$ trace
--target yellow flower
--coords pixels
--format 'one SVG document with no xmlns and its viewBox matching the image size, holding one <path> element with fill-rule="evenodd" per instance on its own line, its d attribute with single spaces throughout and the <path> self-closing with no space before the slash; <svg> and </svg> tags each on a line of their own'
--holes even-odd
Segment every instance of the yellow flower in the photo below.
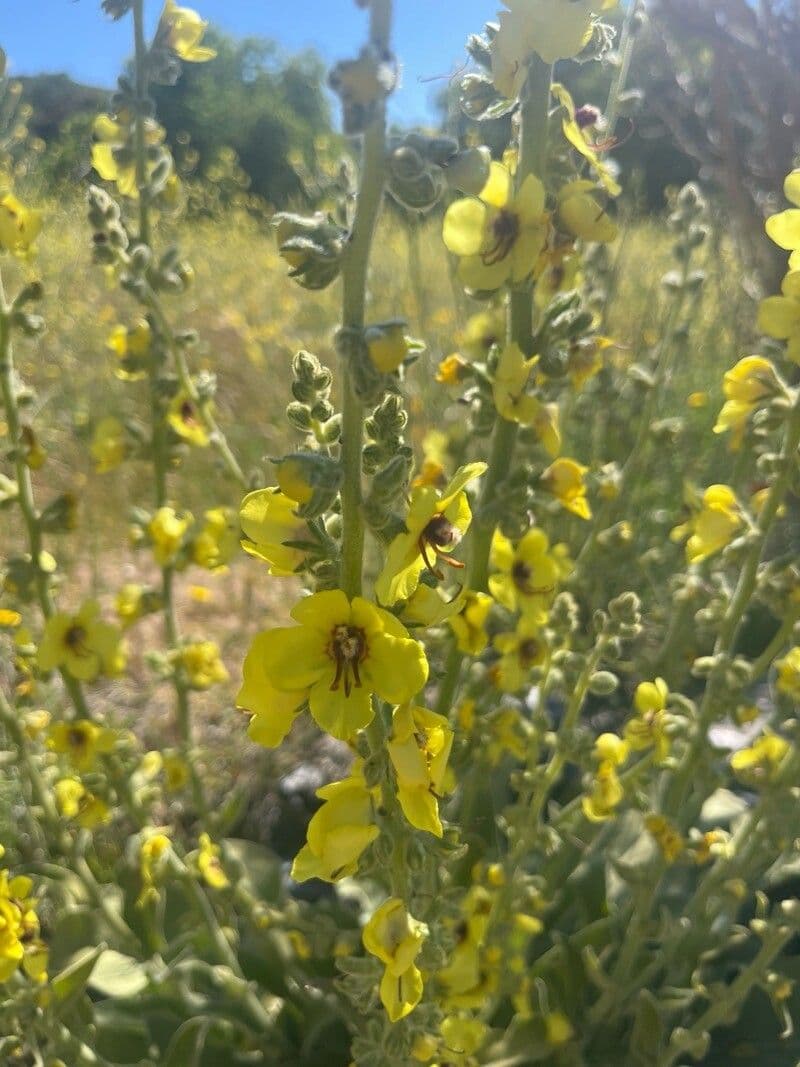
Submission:
<svg viewBox="0 0 800 1067">
<path fill-rule="evenodd" d="M 412 338 L 406 336 L 407 323 L 403 319 L 365 328 L 364 336 L 370 360 L 381 373 L 388 374 L 398 370 L 416 344 Z"/>
<path fill-rule="evenodd" d="M 173 563 L 183 543 L 184 537 L 192 522 L 192 516 L 187 512 L 179 516 L 175 509 L 169 506 L 162 506 L 156 512 L 148 524 L 147 530 L 152 542 L 155 559 L 162 567 Z"/>
<path fill-rule="evenodd" d="M 228 672 L 221 659 L 218 645 L 214 641 L 207 640 L 186 644 L 180 649 L 176 658 L 186 675 L 189 685 L 195 690 L 205 690 L 213 686 L 227 681 L 229 677 Z"/>
<path fill-rule="evenodd" d="M 568 1017 L 562 1012 L 549 1012 L 544 1015 L 545 1034 L 545 1038 L 548 1044 L 555 1046 L 559 1046 L 565 1044 L 571 1040 L 574 1035 L 574 1029 Z"/>
<path fill-rule="evenodd" d="M 541 624 L 546 620 L 549 607 L 552 603 L 561 569 L 557 560 L 550 552 L 549 540 L 542 529 L 535 527 L 527 532 L 516 547 L 498 529 L 494 535 L 491 548 L 490 565 L 494 572 L 489 579 L 489 589 L 496 600 L 511 612 L 520 612 L 532 622 Z"/>
<path fill-rule="evenodd" d="M 115 326 L 107 341 L 107 347 L 116 355 L 119 362 L 115 372 L 116 376 L 123 380 L 132 381 L 144 378 L 147 372 L 147 358 L 150 353 L 152 334 L 149 324 L 145 319 L 139 319 L 132 328 L 120 325 Z"/>
<path fill-rule="evenodd" d="M 589 469 L 573 459 L 564 457 L 557 459 L 542 474 L 541 483 L 544 488 L 558 499 L 563 507 L 584 520 L 590 519 L 592 515 L 588 501 L 583 476 Z"/>
<path fill-rule="evenodd" d="M 143 616 L 146 610 L 152 610 L 148 601 L 153 600 L 153 595 L 147 591 L 139 583 L 127 583 L 120 587 L 115 600 L 115 609 L 117 616 L 124 627 L 128 627 Z"/>
<path fill-rule="evenodd" d="M 526 391 L 530 373 L 538 361 L 538 357 L 526 360 L 518 344 L 512 343 L 503 349 L 498 362 L 493 381 L 493 396 L 497 411 L 504 419 L 534 428 L 551 457 L 557 456 L 561 445 L 561 440 L 558 417 L 558 406 L 554 404 L 544 404 Z"/>
<path fill-rule="evenodd" d="M 777 687 L 781 692 L 785 693 L 796 701 L 800 701 L 800 647 L 794 645 L 784 657 L 776 662 L 778 673 Z"/>
<path fill-rule="evenodd" d="M 582 257 L 574 250 L 574 243 L 570 241 L 549 246 L 537 267 L 537 282 L 534 295 L 535 305 L 543 310 L 558 293 L 580 288 L 582 281 L 581 269 L 582 265 Z"/>
<path fill-rule="evenodd" d="M 203 414 L 212 412 L 213 404 L 209 399 L 202 407 L 195 402 L 186 390 L 180 389 L 171 401 L 167 413 L 167 421 L 176 434 L 183 440 L 200 447 L 206 447 L 209 443 L 210 438 L 203 420 Z"/>
<path fill-rule="evenodd" d="M 492 162 L 489 179 L 478 197 L 467 197 L 454 201 L 446 211 L 443 226 L 443 240 L 449 251 L 460 257 L 459 276 L 465 287 L 479 291 L 495 290 L 508 282 L 519 283 L 532 273 L 546 240 L 548 217 L 544 211 L 545 193 L 541 181 L 534 175 L 527 175 L 518 193 L 514 194 L 512 174 L 501 163 Z"/>
<path fill-rule="evenodd" d="M 9 872 L 3 868 L 0 872 L 0 982 L 5 982 L 21 967 L 31 980 L 42 982 L 46 980 L 47 950 L 39 935 L 39 923 L 36 911 L 36 901 L 31 898 L 32 880 L 25 876 L 9 877 Z"/>
<path fill-rule="evenodd" d="M 795 169 L 785 178 L 784 191 L 786 197 L 795 207 L 773 215 L 766 220 L 765 229 L 771 240 L 785 250 L 795 252 L 800 249 L 800 169 Z"/>
<path fill-rule="evenodd" d="M 761 302 L 758 312 L 758 328 L 769 337 L 787 341 L 786 356 L 791 360 L 800 364 L 800 269 L 791 270 L 784 278 L 781 287 L 782 295 L 768 297 Z"/>
<path fill-rule="evenodd" d="M 516 693 L 525 686 L 531 669 L 546 662 L 548 655 L 548 646 L 540 632 L 538 622 L 524 616 L 519 621 L 515 631 L 497 634 L 493 641 L 494 647 L 502 654 L 496 669 L 497 683 L 502 690 L 509 693 Z"/>
<path fill-rule="evenodd" d="M 41 212 L 27 208 L 8 190 L 0 187 L 0 251 L 7 251 L 18 256 L 23 256 L 29 252 L 41 229 L 42 221 Z"/>
<path fill-rule="evenodd" d="M 458 385 L 465 379 L 468 368 L 468 364 L 457 354 L 451 354 L 444 359 L 439 363 L 435 377 L 436 381 L 442 384 L 451 385 Z"/>
<path fill-rule="evenodd" d="M 279 490 L 295 503 L 304 504 L 310 501 L 314 492 L 314 488 L 308 478 L 308 470 L 300 459 L 293 457 L 287 457 L 277 464 L 276 473 Z"/>
<path fill-rule="evenodd" d="M 493 604 L 493 598 L 485 593 L 468 590 L 463 594 L 462 605 L 457 614 L 449 616 L 447 620 L 454 633 L 458 649 L 466 655 L 473 656 L 481 655 L 488 643 L 488 636 L 485 625 Z"/>
<path fill-rule="evenodd" d="M 166 864 L 171 846 L 169 838 L 163 833 L 157 831 L 149 827 L 144 833 L 148 835 L 140 843 L 139 854 L 140 872 L 142 887 L 136 902 L 137 906 L 142 907 L 157 900 L 158 896 L 157 884 Z"/>
<path fill-rule="evenodd" d="M 111 676 L 119 675 L 124 670 L 126 659 L 119 629 L 99 619 L 99 604 L 95 601 L 86 601 L 75 615 L 57 613 L 47 620 L 38 653 L 38 662 L 41 670 L 50 671 L 57 667 L 65 669 L 75 678 L 84 681 L 91 681 L 101 673 Z"/>
<path fill-rule="evenodd" d="M 499 13 L 499 29 L 493 38 L 491 47 L 493 81 L 498 91 L 509 99 L 516 96 L 521 89 L 531 55 L 536 53 L 549 65 L 558 60 L 576 56 L 588 42 L 592 34 L 592 12 L 599 8 L 603 10 L 612 5 L 605 0 L 503 0 L 510 10 Z"/>
<path fill-rule="evenodd" d="M 119 194 L 136 200 L 139 195 L 136 174 L 135 155 L 133 149 L 133 116 L 126 112 L 121 112 L 116 120 L 107 114 L 98 115 L 93 126 L 94 142 L 91 153 L 92 165 L 102 179 L 116 184 Z M 150 147 L 162 144 L 166 132 L 152 118 L 145 119 L 145 142 Z M 148 171 L 150 174 L 157 164 L 148 160 Z"/>
<path fill-rule="evenodd" d="M 760 356 L 754 355 L 739 360 L 735 366 L 724 375 L 723 388 L 726 401 L 721 410 L 714 428 L 714 433 L 723 433 L 733 429 L 735 437 L 740 438 L 750 414 L 762 399 L 775 394 L 779 386 L 773 365 L 770 361 Z"/>
<path fill-rule="evenodd" d="M 54 752 L 66 754 L 76 770 L 83 772 L 90 770 L 94 765 L 98 755 L 109 753 L 113 749 L 117 737 L 116 732 L 88 720 L 78 719 L 70 722 L 59 722 L 53 725 L 49 731 L 48 746 Z"/>
<path fill-rule="evenodd" d="M 219 859 L 220 848 L 212 842 L 210 836 L 205 832 L 200 834 L 199 841 L 200 846 L 196 859 L 198 871 L 207 885 L 214 889 L 221 889 L 231 885 Z"/>
<path fill-rule="evenodd" d="M 172 752 L 166 752 L 163 757 L 162 765 L 164 774 L 164 784 L 168 792 L 176 792 L 184 788 L 189 780 L 189 769 L 185 760 L 179 754 Z"/>
<path fill-rule="evenodd" d="M 438 799 L 445 791 L 444 781 L 454 734 L 446 717 L 417 706 L 406 705 L 394 711 L 392 736 L 387 748 L 397 779 L 399 803 L 407 820 L 415 827 L 442 837 L 443 831 L 438 809 Z"/>
<path fill-rule="evenodd" d="M 480 886 L 473 886 L 466 894 L 461 907 L 461 916 L 456 929 L 456 943 L 448 964 L 437 972 L 437 976 L 445 988 L 446 993 L 445 1002 L 448 1007 L 479 1008 L 497 984 L 497 969 L 492 965 L 483 948 L 484 940 L 492 905 L 492 897 L 486 889 Z"/>
<path fill-rule="evenodd" d="M 420 583 L 403 608 L 401 615 L 403 621 L 410 624 L 431 627 L 441 624 L 461 610 L 465 595 L 462 591 L 450 599 L 445 599 L 439 591 L 426 584 Z"/>
<path fill-rule="evenodd" d="M 704 408 L 708 405 L 710 397 L 708 391 L 697 391 L 688 395 L 686 401 L 688 407 L 692 409 L 700 409 Z"/>
<path fill-rule="evenodd" d="M 288 733 L 303 703 L 307 700 L 309 691 L 307 686 L 295 691 L 279 691 L 271 682 L 267 674 L 265 650 L 269 646 L 268 633 L 260 633 L 254 639 L 243 663 L 243 683 L 236 697 L 236 706 L 252 715 L 247 734 L 254 741 L 266 747 L 275 747 L 281 744 Z"/>
<path fill-rule="evenodd" d="M 786 739 L 768 730 L 749 747 L 741 749 L 732 755 L 730 761 L 731 768 L 748 784 L 756 786 L 772 781 L 775 777 L 783 761 L 792 748 Z"/>
<path fill-rule="evenodd" d="M 0 608 L 0 628 L 5 629 L 14 629 L 18 627 L 22 621 L 22 617 L 19 612 L 9 609 Z"/>
<path fill-rule="evenodd" d="M 127 446 L 125 428 L 121 421 L 113 416 L 107 416 L 100 420 L 95 427 L 93 438 L 90 447 L 90 453 L 95 462 L 95 472 L 100 473 L 105 473 L 116 468 L 124 461 L 127 453 Z"/>
<path fill-rule="evenodd" d="M 594 755 L 598 762 L 591 794 L 582 798 L 582 809 L 586 818 L 593 822 L 601 822 L 613 817 L 616 809 L 624 798 L 624 790 L 615 769 L 626 761 L 629 753 L 629 743 L 613 733 L 605 733 L 597 737 L 594 748 Z"/>
<path fill-rule="evenodd" d="M 633 750 L 642 750 L 653 747 L 658 761 L 662 763 L 669 753 L 670 740 L 666 730 L 666 708 L 669 694 L 666 682 L 660 677 L 653 682 L 643 682 L 637 686 L 634 702 L 638 715 L 627 722 L 624 729 L 625 739 Z"/>
<path fill-rule="evenodd" d="M 428 934 L 427 926 L 413 918 L 408 912 L 402 900 L 392 896 L 377 909 L 364 928 L 362 937 L 365 948 L 385 965 L 384 976 L 380 986 L 380 997 L 391 1022 L 396 1022 L 408 1015 L 420 1001 L 423 989 L 422 974 L 416 966 L 415 961 Z"/>
<path fill-rule="evenodd" d="M 615 240 L 618 234 L 617 227 L 595 195 L 596 188 L 593 182 L 588 180 L 575 180 L 561 187 L 558 193 L 558 220 L 562 228 L 574 236 L 586 241 L 599 242 L 610 242 Z"/>
<path fill-rule="evenodd" d="M 475 1062 L 471 1057 L 479 1050 L 485 1039 L 488 1032 L 488 1025 L 479 1019 L 466 1016 L 450 1015 L 444 1018 L 441 1024 L 441 1030 L 443 1046 L 442 1055 L 443 1061 L 454 1066 L 471 1064 Z"/>
<path fill-rule="evenodd" d="M 460 344 L 462 349 L 475 360 L 485 360 L 494 345 L 498 345 L 504 343 L 506 335 L 506 326 L 505 315 L 501 307 L 492 309 L 474 314 L 468 319 L 462 335 Z"/>
<path fill-rule="evenodd" d="M 599 373 L 604 364 L 603 352 L 613 346 L 614 342 L 605 337 L 593 336 L 572 344 L 569 349 L 567 365 L 567 373 L 571 382 L 577 391 L 582 389 L 584 385 Z"/>
<path fill-rule="evenodd" d="M 111 813 L 106 803 L 91 792 L 77 778 L 65 778 L 56 782 L 54 789 L 57 804 L 60 814 L 68 819 L 73 819 L 84 829 L 93 829 L 110 821 Z"/>
<path fill-rule="evenodd" d="M 412 490 L 408 513 L 405 519 L 406 532 L 397 535 L 390 544 L 383 569 L 376 582 L 375 589 L 378 600 L 389 606 L 399 601 L 408 599 L 417 587 L 420 576 L 426 567 L 440 579 L 444 576 L 436 569 L 439 561 L 458 567 L 464 566 L 448 559 L 446 555 L 456 548 L 471 522 L 471 512 L 465 489 L 468 483 L 481 475 L 486 469 L 486 463 L 472 463 L 460 468 L 441 493 L 431 486 L 420 486 Z"/>
<path fill-rule="evenodd" d="M 506 755 L 511 755 L 518 760 L 524 760 L 528 753 L 528 745 L 532 728 L 527 720 L 521 716 L 518 709 L 511 707 L 501 709 L 490 716 L 487 722 L 490 729 L 490 740 L 486 749 L 487 759 L 492 766 L 497 766 Z"/>
<path fill-rule="evenodd" d="M 733 539 L 743 522 L 739 503 L 732 489 L 728 485 L 717 484 L 708 487 L 703 494 L 701 510 L 686 524 L 691 533 L 686 546 L 686 555 L 689 563 L 702 562 L 726 546 Z M 683 533 L 684 527 L 679 527 L 671 532 L 671 537 L 680 537 Z"/>
<path fill-rule="evenodd" d="M 600 150 L 588 136 L 586 128 L 582 128 L 576 118 L 576 109 L 571 95 L 563 85 L 554 82 L 552 92 L 562 106 L 563 113 L 562 122 L 562 131 L 569 144 L 588 162 L 609 195 L 615 197 L 620 194 L 621 188 L 614 178 L 610 169 L 600 160 Z"/>
<path fill-rule="evenodd" d="M 269 564 L 269 574 L 277 576 L 292 576 L 305 560 L 305 552 L 300 548 L 292 546 L 288 543 L 308 541 L 310 536 L 306 521 L 295 514 L 296 503 L 275 486 L 248 493 L 242 502 L 239 516 L 244 537 L 241 544 L 245 551 Z"/>
<path fill-rule="evenodd" d="M 284 692 L 296 692 L 307 688 L 311 714 L 322 729 L 344 741 L 373 720 L 374 712 L 371 698 L 373 693 L 392 704 L 402 704 L 414 697 L 427 680 L 428 666 L 422 646 L 411 638 L 394 616 L 359 597 L 350 601 L 341 590 L 332 590 L 314 594 L 297 602 L 291 613 L 299 626 L 279 628 L 267 632 L 261 644 L 267 678 L 273 687 Z"/>
<path fill-rule="evenodd" d="M 325 802 L 308 822 L 307 843 L 296 856 L 292 867 L 291 876 L 295 881 L 302 882 L 312 878 L 333 882 L 356 873 L 360 855 L 377 837 L 379 832 L 375 822 L 375 809 L 379 796 L 379 789 L 367 789 L 360 763 L 357 759 L 354 764 L 349 777 L 321 788 L 315 794 Z"/>
<path fill-rule="evenodd" d="M 649 814 L 644 819 L 645 825 L 648 831 L 654 838 L 665 860 L 669 863 L 674 863 L 684 850 L 685 844 L 684 839 L 674 824 L 664 816 L 657 814 Z"/>
<path fill-rule="evenodd" d="M 156 42 L 163 41 L 181 59 L 188 62 L 203 62 L 213 59 L 217 54 L 215 49 L 200 45 L 208 24 L 193 9 L 177 6 L 173 0 L 166 0 L 160 19 L 156 36 Z"/>
<path fill-rule="evenodd" d="M 205 511 L 205 525 L 193 540 L 191 546 L 192 558 L 195 563 L 210 571 L 216 571 L 225 568 L 234 555 L 239 543 L 239 525 L 234 509 L 226 507 L 219 507 Z M 205 595 L 201 593 L 198 599 L 203 600 Z"/>
</svg>

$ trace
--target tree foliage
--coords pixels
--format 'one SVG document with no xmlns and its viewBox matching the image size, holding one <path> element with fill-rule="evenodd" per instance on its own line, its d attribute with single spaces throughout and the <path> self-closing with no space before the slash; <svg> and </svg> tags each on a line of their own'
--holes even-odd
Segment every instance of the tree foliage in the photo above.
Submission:
<svg viewBox="0 0 800 1067">
<path fill-rule="evenodd" d="M 251 183 L 251 190 L 279 207 L 303 197 L 303 188 L 294 166 L 313 162 L 316 138 L 330 130 L 330 115 L 322 84 L 324 70 L 321 61 L 312 51 L 286 58 L 274 43 L 255 37 L 235 40 L 217 33 L 207 34 L 217 51 L 216 59 L 207 64 L 187 65 L 175 86 L 154 87 L 157 110 L 171 145 L 188 133 L 192 147 L 199 153 L 198 171 L 201 176 L 212 165 L 223 147 L 233 148 Z"/>
</svg>

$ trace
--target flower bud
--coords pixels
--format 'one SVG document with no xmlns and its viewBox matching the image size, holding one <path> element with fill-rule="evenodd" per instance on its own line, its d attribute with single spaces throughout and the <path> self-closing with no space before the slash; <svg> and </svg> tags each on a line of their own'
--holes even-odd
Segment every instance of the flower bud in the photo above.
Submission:
<svg viewBox="0 0 800 1067">
<path fill-rule="evenodd" d="M 305 288 L 315 290 L 325 288 L 335 280 L 339 273 L 347 232 L 320 211 L 309 217 L 288 213 L 279 213 L 273 216 L 272 223 L 276 230 L 279 252 L 290 267 L 289 275 Z"/>
<path fill-rule="evenodd" d="M 463 150 L 452 157 L 444 166 L 444 176 L 449 186 L 468 195 L 477 195 L 485 185 L 488 177 L 491 160 L 490 150 L 484 145 Z"/>
<path fill-rule="evenodd" d="M 617 676 L 611 672 L 607 671 L 598 671 L 590 676 L 588 686 L 589 690 L 593 695 L 600 696 L 609 696 L 618 688 L 619 680 Z"/>
</svg>

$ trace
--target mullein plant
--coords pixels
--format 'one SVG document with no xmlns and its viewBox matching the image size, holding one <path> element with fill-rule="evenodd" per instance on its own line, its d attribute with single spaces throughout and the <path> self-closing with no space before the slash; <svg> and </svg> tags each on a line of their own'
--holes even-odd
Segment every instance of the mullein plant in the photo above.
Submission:
<svg viewBox="0 0 800 1067">
<path fill-rule="evenodd" d="M 697 260 L 706 238 L 703 195 L 690 185 L 672 203 L 675 268 L 665 276 L 659 334 L 625 365 L 606 326 L 620 177 L 609 157 L 640 6 L 627 5 L 617 77 L 605 111 L 577 101 L 554 75 L 555 62 L 603 60 L 614 45 L 608 0 L 512 0 L 467 46 L 472 68 L 460 78 L 460 104 L 472 119 L 510 116 L 511 141 L 498 159 L 482 146 L 423 134 L 387 136 L 386 105 L 398 81 L 390 0 L 358 0 L 369 24 L 366 45 L 329 75 L 361 163 L 335 214 L 276 214 L 275 238 L 292 277 L 309 292 L 339 284 L 342 314 L 333 334 L 336 370 L 301 350 L 286 371 L 287 421 L 299 439 L 262 482 L 245 477 L 215 417 L 215 379 L 191 371 L 195 333 L 174 323 L 168 298 L 191 285 L 192 269 L 176 248 L 158 249 L 158 218 L 181 207 L 182 188 L 147 88 L 179 77 L 182 64 L 213 60 L 201 15 L 167 0 L 151 42 L 145 40 L 143 0 L 104 0 L 106 13 L 132 23 L 135 62 L 94 131 L 92 165 L 105 184 L 88 192 L 94 258 L 130 297 L 131 313 L 108 336 L 116 377 L 146 397 L 149 420 L 98 412 L 90 447 L 98 478 L 134 460 L 152 472 L 153 500 L 133 510 L 130 534 L 159 580 L 115 589 L 115 623 L 104 602 L 63 593 L 51 535 L 66 536 L 80 519 L 69 491 L 38 505 L 34 477 L 48 461 L 31 392 L 14 369 L 13 344 L 42 332 L 39 281 L 0 294 L 0 368 L 4 413 L 0 506 L 20 518 L 20 545 L 4 559 L 0 622 L 11 657 L 0 717 L 24 803 L 0 882 L 0 1049 L 47 1064 L 354 1063 L 361 1065 L 687 1064 L 726 1053 L 725 1029 L 740 1019 L 742 1063 L 752 1019 L 772 1004 L 777 1062 L 793 1062 L 794 952 L 800 905 L 790 894 L 796 851 L 800 647 L 798 571 L 785 539 L 799 476 L 800 213 L 794 205 L 767 220 L 767 236 L 791 255 L 780 295 L 767 296 L 757 312 L 764 343 L 725 373 L 715 433 L 729 442 L 728 479 L 686 488 L 655 545 L 643 512 L 656 451 L 676 430 L 659 412 L 675 364 L 692 360 L 687 328 L 705 280 Z M 227 679 L 216 642 L 180 631 L 175 582 L 191 566 L 221 572 L 238 557 L 258 580 L 291 588 L 290 623 L 259 631 L 245 657 L 237 699 L 251 741 L 268 749 L 290 744 L 296 720 L 305 718 L 351 754 L 347 775 L 323 786 L 287 886 L 263 849 L 225 838 L 227 815 L 208 804 L 192 723 L 192 696 Z M 410 421 L 405 398 L 428 369 L 404 319 L 370 314 L 370 260 L 386 196 L 410 212 L 441 214 L 442 249 L 473 313 L 434 378 L 461 415 L 426 435 Z M 126 646 L 140 618 L 161 614 L 165 643 L 149 660 L 175 694 L 174 747 L 146 752 L 110 715 L 107 683 L 126 671 Z M 47 222 L 0 179 L 0 250 L 30 271 Z M 176 473 L 188 448 L 216 456 L 221 503 L 199 517 L 180 505 Z M 623 563 L 636 548 L 661 564 L 639 583 Z M 771 621 L 755 652 L 743 640 L 756 612 Z M 598 575 L 611 570 L 621 588 L 600 601 Z M 786 199 L 800 203 L 800 171 L 786 178 Z M 721 724 L 748 737 L 726 752 Z M 627 434 L 615 433 L 615 412 L 624 412 Z"/>
</svg>

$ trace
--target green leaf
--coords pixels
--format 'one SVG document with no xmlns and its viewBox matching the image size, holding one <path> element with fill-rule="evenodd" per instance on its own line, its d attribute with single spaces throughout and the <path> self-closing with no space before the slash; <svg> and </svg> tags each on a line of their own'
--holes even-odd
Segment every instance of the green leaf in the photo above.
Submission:
<svg viewBox="0 0 800 1067">
<path fill-rule="evenodd" d="M 131 997 L 143 991 L 149 983 L 148 975 L 144 966 L 134 959 L 112 949 L 106 949 L 97 961 L 91 976 L 90 985 L 93 989 L 107 997 Z"/>
<path fill-rule="evenodd" d="M 104 943 L 94 948 L 85 950 L 77 954 L 70 964 L 52 979 L 51 986 L 60 1015 L 71 1008 L 84 992 L 98 960 L 106 948 Z"/>
<path fill-rule="evenodd" d="M 50 967 L 56 972 L 73 960 L 78 952 L 84 948 L 96 946 L 103 939 L 106 929 L 98 910 L 85 907 L 64 909 L 56 916 L 48 939 L 50 951 Z"/>
<path fill-rule="evenodd" d="M 201 1057 L 211 1024 L 211 1020 L 207 1017 L 200 1016 L 189 1020 L 180 1026 L 171 1040 L 165 1057 L 162 1063 L 162 1067 L 199 1067 Z"/>
<path fill-rule="evenodd" d="M 269 903 L 277 902 L 281 896 L 281 860 L 272 850 L 258 843 L 242 839 L 227 838 L 222 841 L 223 855 L 241 864 L 244 884 L 259 900 Z"/>
<path fill-rule="evenodd" d="M 710 795 L 703 805 L 700 815 L 700 823 L 703 828 L 712 829 L 719 827 L 729 827 L 732 822 L 747 811 L 749 806 L 746 800 L 742 797 L 725 788 L 719 788 Z"/>
<path fill-rule="evenodd" d="M 93 1020 L 95 1028 L 94 1050 L 100 1056 L 114 1064 L 133 1065 L 138 1064 L 149 1055 L 153 1042 L 146 1019 L 140 1004 L 126 1004 L 116 1001 L 106 1000 L 93 1005 Z"/>
</svg>

